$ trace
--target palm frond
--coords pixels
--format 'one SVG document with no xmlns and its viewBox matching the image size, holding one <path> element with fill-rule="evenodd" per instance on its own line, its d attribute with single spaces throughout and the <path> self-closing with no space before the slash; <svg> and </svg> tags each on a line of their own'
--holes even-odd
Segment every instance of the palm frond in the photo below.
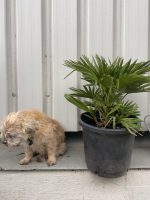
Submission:
<svg viewBox="0 0 150 200">
<path fill-rule="evenodd" d="M 119 90 L 123 92 L 124 93 L 128 93 L 126 94 L 133 93 L 143 92 L 147 92 L 149 91 L 150 81 L 150 77 L 141 75 L 133 74 L 129 74 L 127 75 L 123 75 L 118 78 L 119 88 Z"/>
<path fill-rule="evenodd" d="M 89 112 L 89 109 L 87 105 L 86 107 L 86 104 L 81 101 L 80 100 L 76 98 L 71 95 L 67 94 L 65 94 L 65 98 L 71 103 L 78 107 L 78 108 L 87 112 Z"/>
</svg>

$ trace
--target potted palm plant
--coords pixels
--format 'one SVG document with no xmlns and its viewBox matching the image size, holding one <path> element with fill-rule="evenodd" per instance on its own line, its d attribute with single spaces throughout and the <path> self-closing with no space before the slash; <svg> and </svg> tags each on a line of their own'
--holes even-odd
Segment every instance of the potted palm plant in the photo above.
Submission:
<svg viewBox="0 0 150 200">
<path fill-rule="evenodd" d="M 80 123 L 83 129 L 84 148 L 85 150 L 85 157 L 88 169 L 92 172 L 104 177 L 118 177 L 124 175 L 128 169 L 130 164 L 132 149 L 134 142 L 135 135 L 141 134 L 141 119 L 139 119 L 140 111 L 139 113 L 138 107 L 135 102 L 125 100 L 126 96 L 131 93 L 150 92 L 150 76 L 146 75 L 150 70 L 150 61 L 144 62 L 132 61 L 131 59 L 126 63 L 123 58 L 117 58 L 112 62 L 97 55 L 90 59 L 86 56 L 82 56 L 79 61 L 66 60 L 64 65 L 72 69 L 71 73 L 68 76 L 75 71 L 79 72 L 84 83 L 82 88 L 78 88 L 70 87 L 71 93 L 69 94 L 65 94 L 65 98 L 80 109 L 85 112 L 81 114 Z"/>
</svg>

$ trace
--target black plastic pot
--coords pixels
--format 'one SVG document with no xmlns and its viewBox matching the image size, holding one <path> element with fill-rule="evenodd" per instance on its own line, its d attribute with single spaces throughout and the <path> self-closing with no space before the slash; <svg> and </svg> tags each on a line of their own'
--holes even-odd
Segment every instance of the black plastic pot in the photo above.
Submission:
<svg viewBox="0 0 150 200">
<path fill-rule="evenodd" d="M 81 116 L 80 124 L 82 125 L 83 130 L 84 146 L 85 154 L 85 158 L 87 165 L 87 166 L 90 171 L 103 177 L 119 177 L 126 174 L 126 173 L 129 168 L 134 141 L 135 137 L 127 132 L 126 129 L 115 129 L 99 128 L 95 126 L 87 124 L 85 121 L 86 117 L 84 113 Z"/>
</svg>

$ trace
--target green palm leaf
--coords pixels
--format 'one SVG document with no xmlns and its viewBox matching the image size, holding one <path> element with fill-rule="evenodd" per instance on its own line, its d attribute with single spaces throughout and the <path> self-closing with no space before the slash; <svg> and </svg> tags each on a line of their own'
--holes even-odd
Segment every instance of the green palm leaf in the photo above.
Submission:
<svg viewBox="0 0 150 200">
<path fill-rule="evenodd" d="M 81 101 L 80 100 L 75 98 L 71 95 L 65 94 L 65 98 L 70 102 L 76 106 L 80 109 L 85 111 L 88 112 L 89 112 L 89 109 L 87 105 L 86 107 L 86 104 Z"/>
</svg>

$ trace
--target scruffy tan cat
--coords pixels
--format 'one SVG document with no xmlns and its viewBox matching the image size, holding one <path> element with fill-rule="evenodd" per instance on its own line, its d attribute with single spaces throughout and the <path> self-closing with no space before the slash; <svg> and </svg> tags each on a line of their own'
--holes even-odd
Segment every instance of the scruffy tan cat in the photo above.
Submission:
<svg viewBox="0 0 150 200">
<path fill-rule="evenodd" d="M 43 113 L 40 112 L 36 110 L 26 110 L 24 111 L 12 112 L 3 120 L 0 126 L 1 138 L 2 142 L 7 145 L 10 146 L 17 146 L 22 145 L 24 146 L 25 156 L 19 163 L 22 165 L 27 164 L 32 160 L 33 155 L 37 154 L 37 161 L 42 161 L 44 157 L 45 158 L 47 159 L 47 163 L 49 166 L 52 165 L 56 164 L 56 157 L 63 154 L 66 150 L 65 137 L 63 128 L 57 121 L 50 118 Z"/>
</svg>

